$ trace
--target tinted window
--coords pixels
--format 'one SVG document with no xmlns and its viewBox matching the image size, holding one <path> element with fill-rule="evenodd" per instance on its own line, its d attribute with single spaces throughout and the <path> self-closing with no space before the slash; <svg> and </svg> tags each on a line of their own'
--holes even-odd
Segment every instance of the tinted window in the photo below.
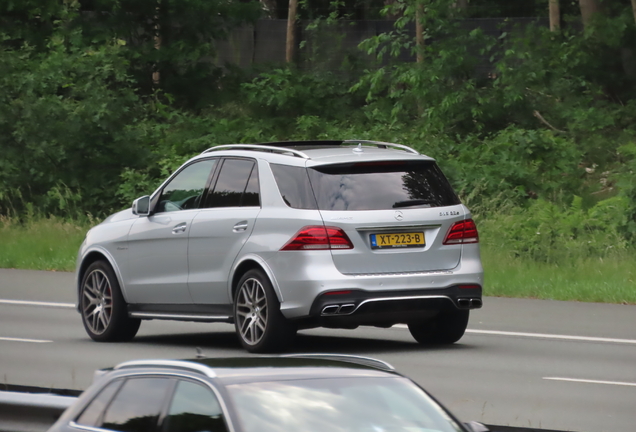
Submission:
<svg viewBox="0 0 636 432">
<path fill-rule="evenodd" d="M 245 191 L 241 205 L 244 206 L 260 206 L 259 187 L 258 175 L 258 171 L 255 164 L 254 165 Z"/>
<path fill-rule="evenodd" d="M 101 427 L 124 432 L 150 432 L 155 431 L 160 411 L 173 381 L 165 378 L 134 378 L 126 381 L 105 412 Z"/>
<path fill-rule="evenodd" d="M 413 431 L 460 432 L 460 427 L 441 407 L 416 385 L 404 378 L 328 378 L 317 380 L 296 380 L 239 384 L 227 386 L 244 432 L 269 432 L 292 431 L 315 432 L 340 432 L 361 431 L 368 432 Z"/>
<path fill-rule="evenodd" d="M 118 381 L 114 381 L 109 384 L 96 396 L 84 410 L 76 422 L 79 424 L 87 426 L 97 426 L 99 420 L 103 411 L 110 401 L 112 397 L 120 386 L 123 381 L 119 380 Z"/>
<path fill-rule="evenodd" d="M 254 162 L 249 160 L 233 159 L 227 159 L 224 162 L 209 201 L 208 207 L 238 207 L 244 205 L 259 205 L 253 203 L 259 200 L 258 195 L 258 177 Z M 254 171 L 254 178 L 250 177 Z M 244 195 L 249 195 L 245 200 Z"/>
<path fill-rule="evenodd" d="M 208 179 L 213 167 L 216 163 L 216 159 L 211 159 L 193 163 L 185 168 L 165 186 L 162 192 L 155 213 L 164 212 L 175 211 L 198 208 L 206 186 Z"/>
<path fill-rule="evenodd" d="M 323 166 L 308 170 L 314 192 L 321 210 L 377 210 L 412 207 L 435 207 L 455 205 L 461 203 L 438 166 L 432 161 L 381 161 Z"/>
<path fill-rule="evenodd" d="M 180 381 L 178 385 L 169 409 L 168 415 L 165 420 L 163 430 L 165 432 L 197 432 L 201 431 L 212 432 L 223 432 L 227 431 L 223 418 L 221 409 L 216 397 L 209 388 L 203 386 L 189 381 Z"/>
<path fill-rule="evenodd" d="M 283 200 L 290 207 L 300 209 L 317 209 L 316 203 L 306 169 L 302 167 L 297 167 L 274 164 L 270 165 Z"/>
</svg>

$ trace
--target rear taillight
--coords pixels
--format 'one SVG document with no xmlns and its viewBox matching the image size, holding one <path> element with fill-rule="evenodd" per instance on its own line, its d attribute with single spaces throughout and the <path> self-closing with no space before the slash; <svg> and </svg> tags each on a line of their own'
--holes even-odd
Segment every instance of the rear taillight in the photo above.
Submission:
<svg viewBox="0 0 636 432">
<path fill-rule="evenodd" d="M 338 227 L 322 226 L 308 226 L 303 228 L 288 242 L 281 248 L 282 251 L 299 250 L 315 250 L 338 249 L 352 249 L 353 245 L 344 231 Z"/>
<path fill-rule="evenodd" d="M 478 232 L 475 223 L 471 218 L 463 221 L 457 222 L 450 228 L 443 242 L 444 245 L 458 244 L 477 243 L 479 242 Z"/>
</svg>

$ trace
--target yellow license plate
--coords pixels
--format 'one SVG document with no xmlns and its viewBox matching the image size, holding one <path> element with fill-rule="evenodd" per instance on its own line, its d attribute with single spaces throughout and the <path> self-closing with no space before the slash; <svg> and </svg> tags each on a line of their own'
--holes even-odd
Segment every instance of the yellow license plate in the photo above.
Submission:
<svg viewBox="0 0 636 432">
<path fill-rule="evenodd" d="M 417 247 L 421 247 L 425 246 L 425 238 L 423 232 L 409 232 L 407 233 L 397 233 L 377 234 L 373 234 L 370 236 L 371 246 L 373 249 L 390 248 Z"/>
</svg>

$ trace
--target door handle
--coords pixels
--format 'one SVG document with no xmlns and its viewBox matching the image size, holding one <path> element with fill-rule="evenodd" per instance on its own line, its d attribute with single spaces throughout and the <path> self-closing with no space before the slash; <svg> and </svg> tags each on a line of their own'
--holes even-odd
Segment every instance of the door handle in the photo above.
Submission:
<svg viewBox="0 0 636 432">
<path fill-rule="evenodd" d="M 235 232 L 239 232 L 244 231 L 246 230 L 248 226 L 248 222 L 246 221 L 241 221 L 234 225 L 233 230 Z"/>
<path fill-rule="evenodd" d="M 179 234 L 185 232 L 187 227 L 187 223 L 185 222 L 175 225 L 172 231 L 173 234 Z"/>
</svg>

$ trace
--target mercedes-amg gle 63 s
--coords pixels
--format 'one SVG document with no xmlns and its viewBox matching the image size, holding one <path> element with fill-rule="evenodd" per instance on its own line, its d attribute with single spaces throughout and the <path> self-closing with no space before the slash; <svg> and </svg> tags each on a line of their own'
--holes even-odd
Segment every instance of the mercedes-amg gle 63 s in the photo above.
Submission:
<svg viewBox="0 0 636 432">
<path fill-rule="evenodd" d="M 353 328 L 362 325 L 384 327 L 405 323 L 416 340 L 423 344 L 451 344 L 462 338 L 471 309 L 482 307 L 483 270 L 480 259 L 477 229 L 469 211 L 461 202 L 435 161 L 406 146 L 381 142 L 353 140 L 347 141 L 313 141 L 215 146 L 185 163 L 151 195 L 136 199 L 131 208 L 112 215 L 89 231 L 79 251 L 77 271 L 77 306 L 88 334 L 96 341 L 131 340 L 135 335 L 142 320 L 156 319 L 234 323 L 241 343 L 250 353 L 283 350 L 299 329 L 318 327 Z"/>
</svg>

